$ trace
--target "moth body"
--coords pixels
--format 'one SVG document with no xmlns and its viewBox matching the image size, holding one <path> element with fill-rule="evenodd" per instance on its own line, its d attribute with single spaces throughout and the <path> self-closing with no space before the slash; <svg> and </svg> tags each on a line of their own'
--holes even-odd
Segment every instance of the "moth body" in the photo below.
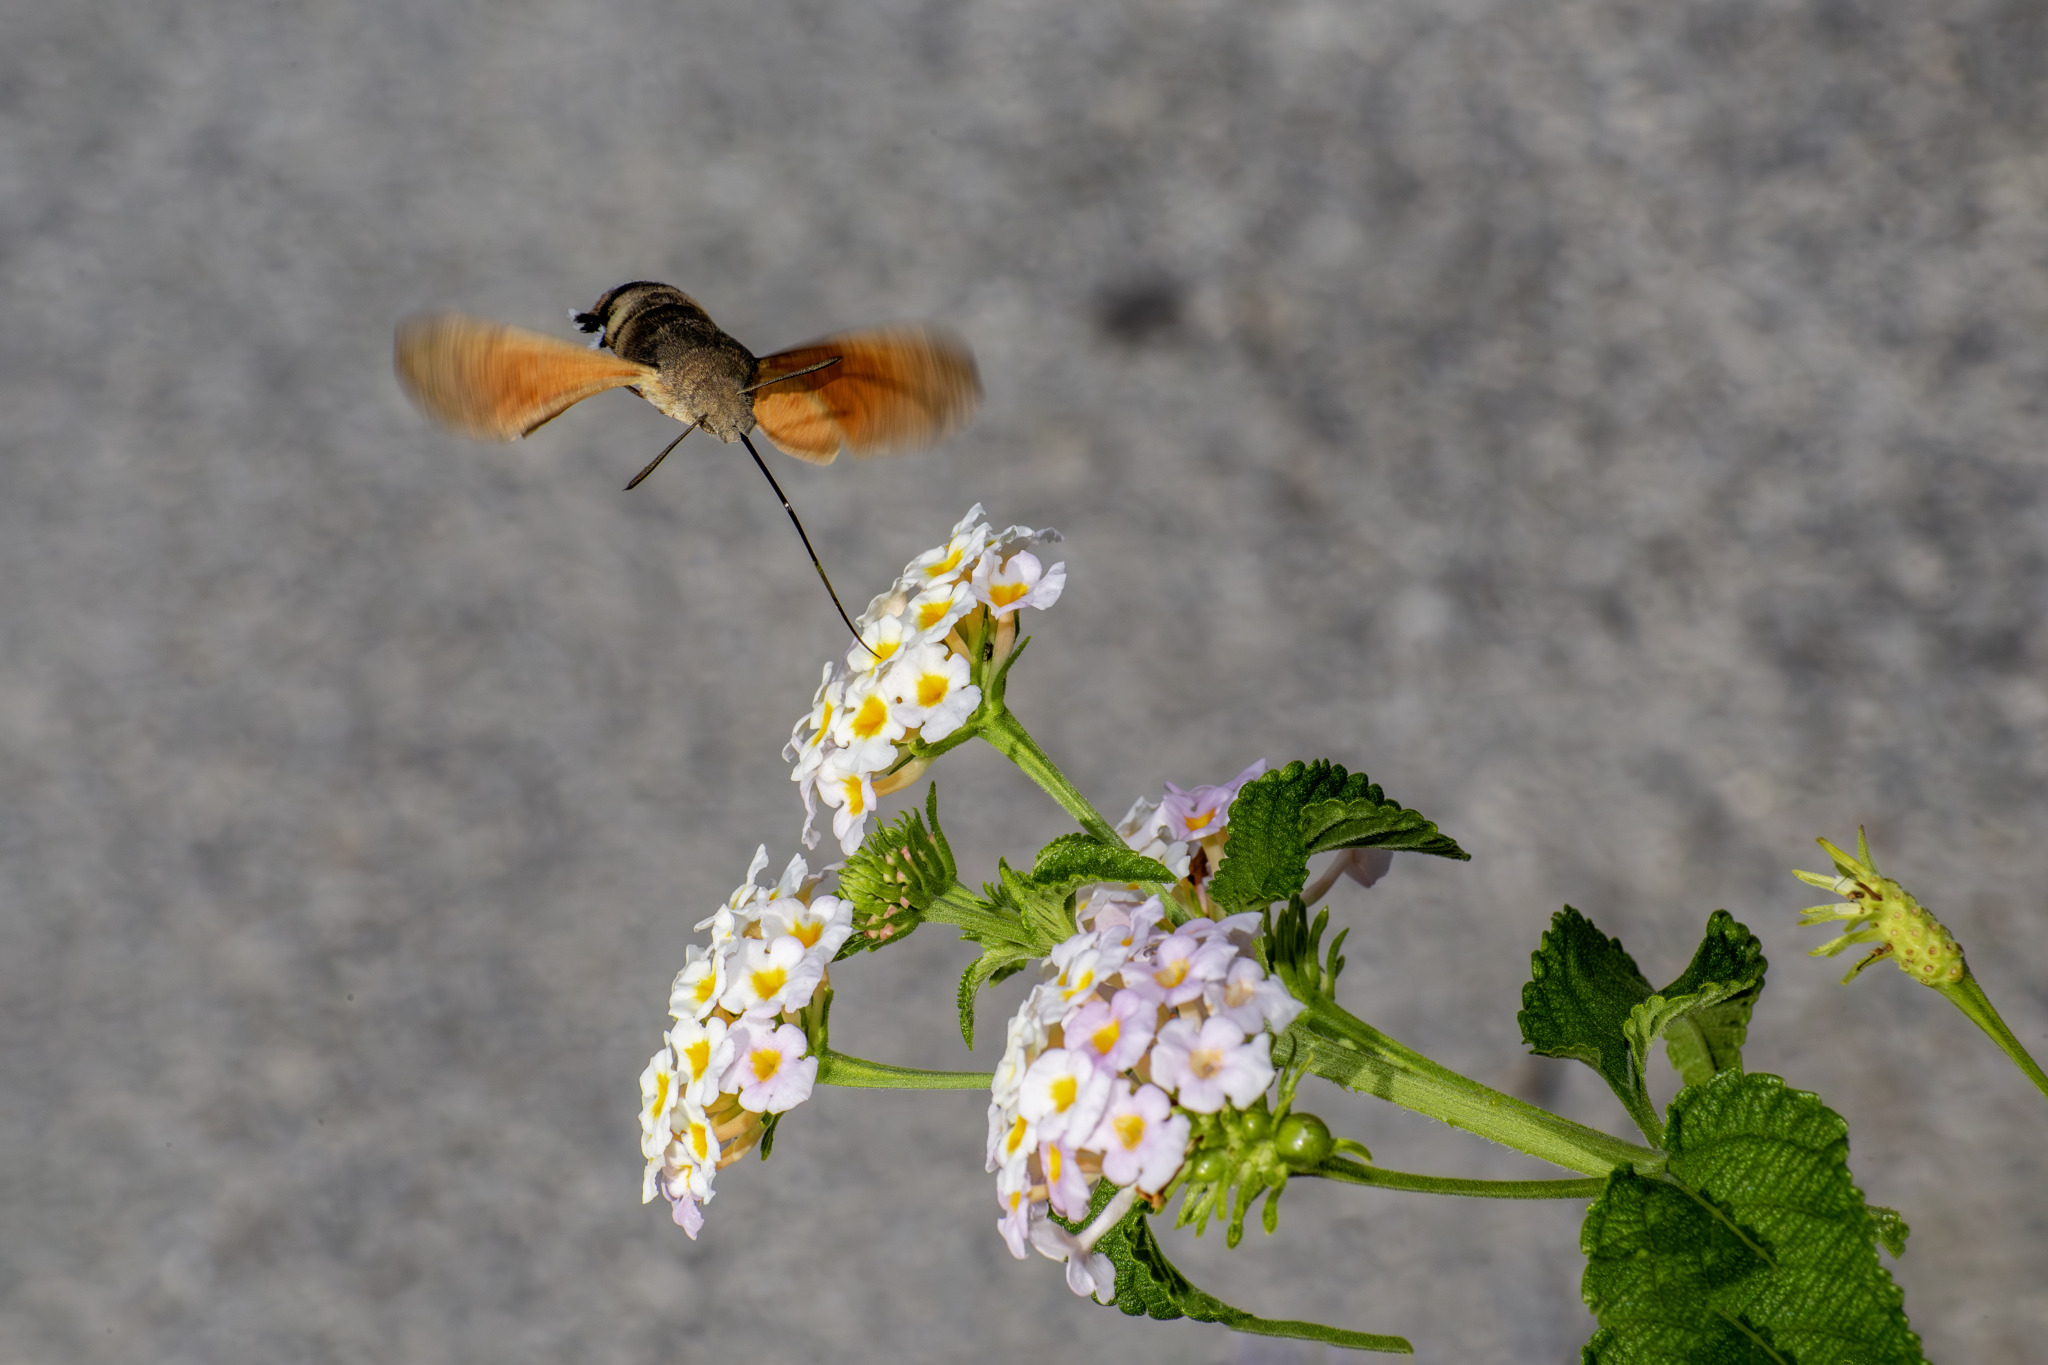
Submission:
<svg viewBox="0 0 2048 1365">
<path fill-rule="evenodd" d="M 599 343 L 625 360 L 650 368 L 655 374 L 633 388 L 661 411 L 689 426 L 698 426 L 730 444 L 755 428 L 753 395 L 742 391 L 753 382 L 758 363 L 752 352 L 718 327 L 697 301 L 671 285 L 639 281 L 615 287 L 574 320 L 584 331 L 598 333 Z"/>
</svg>

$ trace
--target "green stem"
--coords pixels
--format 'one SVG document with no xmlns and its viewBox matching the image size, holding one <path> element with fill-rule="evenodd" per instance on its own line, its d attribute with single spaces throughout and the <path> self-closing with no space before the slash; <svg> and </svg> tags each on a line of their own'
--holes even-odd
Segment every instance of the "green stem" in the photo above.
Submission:
<svg viewBox="0 0 2048 1365">
<path fill-rule="evenodd" d="M 1643 1175 L 1657 1175 L 1667 1163 L 1664 1154 L 1574 1122 L 1452 1072 L 1375 1029 L 1326 998 L 1312 1002 L 1285 1034 L 1295 1045 L 1295 1061 L 1335 1083 L 1376 1096 L 1522 1152 L 1587 1175 L 1603 1177 L 1619 1165 Z"/>
<path fill-rule="evenodd" d="M 1110 824 L 1065 777 L 1000 700 L 994 698 L 979 723 L 978 732 L 983 738 L 1036 782 L 1093 837 L 1112 846 L 1123 846 L 1123 841 Z"/>
<path fill-rule="evenodd" d="M 992 1082 L 992 1073 L 923 1070 L 869 1061 L 828 1050 L 819 1053 L 818 1084 L 857 1088 L 940 1090 L 988 1090 Z"/>
<path fill-rule="evenodd" d="M 2044 1095 L 2048 1095 L 2048 1077 L 2006 1025 L 1966 965 L 1962 980 L 1952 985 L 1937 986 L 1938 990 L 1992 1039 Z"/>
<path fill-rule="evenodd" d="M 952 925 L 985 945 L 993 941 L 1016 943 L 1028 947 L 1033 941 L 1031 934 L 1015 917 L 993 911 L 987 903 L 956 881 L 931 902 L 922 915 L 923 920 Z"/>
<path fill-rule="evenodd" d="M 1595 1199 L 1605 1190 L 1605 1178 L 1566 1180 L 1499 1180 L 1441 1177 L 1389 1170 L 1332 1156 L 1318 1166 L 1297 1173 L 1352 1184 L 1457 1196 L 1512 1199 Z"/>
</svg>

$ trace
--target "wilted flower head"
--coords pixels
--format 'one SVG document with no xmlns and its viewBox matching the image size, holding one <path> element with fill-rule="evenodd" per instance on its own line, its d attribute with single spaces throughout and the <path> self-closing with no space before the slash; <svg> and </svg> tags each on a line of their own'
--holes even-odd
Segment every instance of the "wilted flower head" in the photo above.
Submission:
<svg viewBox="0 0 2048 1365">
<path fill-rule="evenodd" d="M 1864 832 L 1859 828 L 1857 853 L 1853 856 L 1825 839 L 1818 840 L 1835 865 L 1836 876 L 1795 870 L 1798 879 L 1844 897 L 1843 902 L 1807 908 L 1800 923 L 1802 927 L 1838 920 L 1849 921 L 1848 931 L 1810 951 L 1809 956 L 1832 956 L 1855 944 L 1876 944 L 1870 954 L 1858 962 L 1844 978 L 1845 982 L 1873 963 L 1889 955 L 1908 976 L 1930 986 L 1943 987 L 1962 982 L 1968 972 L 1961 949 L 1943 925 L 1897 882 L 1880 875 L 1871 858 Z"/>
</svg>

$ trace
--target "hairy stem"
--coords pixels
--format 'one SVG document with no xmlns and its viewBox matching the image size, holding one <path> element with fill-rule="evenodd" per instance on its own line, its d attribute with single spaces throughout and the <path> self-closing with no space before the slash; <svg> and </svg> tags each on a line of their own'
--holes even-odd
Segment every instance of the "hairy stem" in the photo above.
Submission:
<svg viewBox="0 0 2048 1365">
<path fill-rule="evenodd" d="M 924 1070 L 874 1062 L 825 1049 L 819 1055 L 818 1084 L 857 1088 L 873 1088 L 919 1090 L 988 1090 L 992 1082 L 992 1073 Z"/>
<path fill-rule="evenodd" d="M 1312 1002 L 1284 1035 L 1294 1046 L 1294 1060 L 1311 1071 L 1349 1089 L 1369 1093 L 1500 1144 L 1587 1175 L 1603 1177 L 1619 1165 L 1643 1175 L 1657 1175 L 1667 1163 L 1663 1153 L 1581 1125 L 1448 1070 L 1361 1021 L 1326 998 Z"/>
<path fill-rule="evenodd" d="M 1112 846 L 1121 846 L 1123 841 L 1111 825 L 1066 778 L 1001 701 L 993 696 L 978 726 L 979 735 L 1036 782 L 1093 837 Z"/>
<path fill-rule="evenodd" d="M 1457 1196 L 1511 1199 L 1597 1199 L 1607 1185 L 1604 1177 L 1569 1180 L 1497 1180 L 1431 1176 L 1389 1170 L 1332 1156 L 1316 1167 L 1297 1173 L 1351 1184 Z"/>
</svg>

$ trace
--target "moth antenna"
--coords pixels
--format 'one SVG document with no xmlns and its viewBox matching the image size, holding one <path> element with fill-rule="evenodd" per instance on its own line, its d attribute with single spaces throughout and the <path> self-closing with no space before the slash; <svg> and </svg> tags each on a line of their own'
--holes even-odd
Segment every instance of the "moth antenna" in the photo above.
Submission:
<svg viewBox="0 0 2048 1365">
<path fill-rule="evenodd" d="M 839 363 L 843 357 L 834 356 L 820 362 L 755 384 L 739 390 L 741 394 L 751 393 L 766 387 L 818 371 Z"/>
<path fill-rule="evenodd" d="M 694 426 L 685 428 L 681 434 L 676 437 L 647 465 L 625 486 L 625 491 L 631 491 L 647 478 L 679 443 L 694 429 Z"/>
<path fill-rule="evenodd" d="M 873 656 L 874 652 L 864 641 L 834 590 L 801 522 L 788 499 L 747 435 L 742 433 L 741 438 L 757 466 L 776 494 L 797 532 L 819 576 L 843 621 L 859 645 Z"/>
</svg>

